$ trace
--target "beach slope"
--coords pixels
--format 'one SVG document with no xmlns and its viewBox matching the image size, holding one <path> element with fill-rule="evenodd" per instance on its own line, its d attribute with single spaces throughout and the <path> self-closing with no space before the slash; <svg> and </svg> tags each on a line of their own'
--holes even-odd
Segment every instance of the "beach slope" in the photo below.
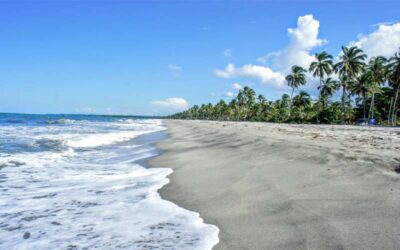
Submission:
<svg viewBox="0 0 400 250">
<path fill-rule="evenodd" d="M 395 170 L 400 161 L 400 128 L 373 128 L 349 126 L 331 126 L 274 124 L 264 123 L 194 121 L 165 120 L 170 137 L 156 145 L 163 152 L 158 156 L 150 160 L 150 166 L 171 168 L 175 171 L 169 176 L 171 182 L 160 190 L 162 197 L 190 210 L 199 212 L 206 222 L 218 226 L 220 230 L 220 242 L 214 249 L 395 249 L 400 246 L 400 175 Z"/>
</svg>

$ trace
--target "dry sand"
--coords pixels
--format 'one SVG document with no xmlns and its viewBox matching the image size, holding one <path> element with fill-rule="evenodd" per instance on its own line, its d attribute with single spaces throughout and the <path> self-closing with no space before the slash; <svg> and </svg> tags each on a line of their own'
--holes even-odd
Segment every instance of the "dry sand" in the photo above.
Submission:
<svg viewBox="0 0 400 250">
<path fill-rule="evenodd" d="M 191 121 L 175 121 L 165 120 L 170 137 L 157 145 L 162 151 L 161 155 L 149 161 L 151 166 L 172 168 L 174 172 L 170 177 L 171 182 L 160 190 L 161 196 L 183 207 L 200 213 L 205 222 L 217 225 L 220 230 L 220 243 L 213 249 L 400 249 L 400 175 L 393 171 L 400 163 L 400 128 L 377 128 L 346 126 L 293 125 L 264 123 Z"/>
</svg>

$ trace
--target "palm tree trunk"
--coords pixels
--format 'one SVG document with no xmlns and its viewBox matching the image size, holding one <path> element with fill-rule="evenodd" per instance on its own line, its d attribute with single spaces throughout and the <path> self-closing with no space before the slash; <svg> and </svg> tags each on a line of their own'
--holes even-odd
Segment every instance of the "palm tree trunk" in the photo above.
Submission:
<svg viewBox="0 0 400 250">
<path fill-rule="evenodd" d="M 391 114 L 393 102 L 393 96 L 390 101 L 390 105 L 388 115 L 388 124 L 390 124 L 391 118 Z"/>
<path fill-rule="evenodd" d="M 375 93 L 374 91 L 372 94 L 370 107 L 369 112 L 368 120 L 371 119 L 373 119 L 374 103 Z"/>
<path fill-rule="evenodd" d="M 286 119 L 289 119 L 291 114 L 292 100 L 293 99 L 294 87 L 292 89 L 290 101 L 289 105 L 288 118 Z"/>
<path fill-rule="evenodd" d="M 392 125 L 395 126 L 397 122 L 397 101 L 399 89 L 398 87 L 396 90 L 396 93 L 393 106 L 392 117 L 391 115 L 392 121 Z"/>
<path fill-rule="evenodd" d="M 365 123 L 366 117 L 366 96 L 367 95 L 363 94 L 363 117 Z"/>
<path fill-rule="evenodd" d="M 342 91 L 342 104 L 341 119 L 341 124 L 344 124 L 344 120 L 345 104 L 345 94 L 346 90 L 345 86 L 343 86 Z"/>
<path fill-rule="evenodd" d="M 321 99 L 322 82 L 322 77 L 320 77 L 319 92 L 318 101 L 317 99 L 318 104 L 317 117 L 317 123 L 320 123 L 319 118 L 320 113 L 321 109 L 319 103 L 319 102 Z M 322 105 L 322 109 L 324 108 Z"/>
</svg>

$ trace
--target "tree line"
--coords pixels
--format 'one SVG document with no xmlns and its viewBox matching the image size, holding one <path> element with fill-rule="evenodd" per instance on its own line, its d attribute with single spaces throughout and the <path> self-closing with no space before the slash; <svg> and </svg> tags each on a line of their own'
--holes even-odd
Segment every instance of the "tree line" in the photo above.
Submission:
<svg viewBox="0 0 400 250">
<path fill-rule="evenodd" d="M 394 126 L 400 124 L 397 114 L 399 110 L 400 72 L 400 51 L 395 53 L 392 57 L 388 58 L 381 56 L 372 57 L 367 63 L 367 56 L 358 46 L 343 47 L 338 60 L 335 64 L 332 56 L 325 52 L 315 53 L 315 59 L 307 70 L 302 67 L 295 65 L 291 68 L 291 73 L 285 77 L 286 83 L 291 89 L 290 95 L 284 93 L 280 99 L 273 101 L 269 101 L 262 95 L 256 95 L 255 91 L 247 86 L 240 90 L 235 98 L 228 103 L 221 99 L 217 104 L 210 104 L 195 105 L 188 110 L 171 115 L 170 118 L 179 119 L 196 119 L 219 120 L 247 121 L 289 122 L 300 123 L 351 124 L 359 122 L 366 123 L 367 121 Z M 316 100 L 312 100 L 310 94 L 298 88 L 307 84 L 307 71 L 319 81 L 318 88 L 318 96 Z M 340 101 L 333 101 L 332 97 L 338 92 L 340 93 Z"/>
</svg>

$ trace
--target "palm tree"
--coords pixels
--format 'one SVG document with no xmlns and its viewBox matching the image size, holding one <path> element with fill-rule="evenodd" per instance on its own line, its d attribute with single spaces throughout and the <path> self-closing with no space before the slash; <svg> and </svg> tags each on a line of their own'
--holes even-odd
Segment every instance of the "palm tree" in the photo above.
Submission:
<svg viewBox="0 0 400 250">
<path fill-rule="evenodd" d="M 339 87 L 339 83 L 338 81 L 333 79 L 330 77 L 323 81 L 322 87 L 318 90 L 320 90 L 320 100 L 324 109 L 326 108 L 326 105 L 328 101 L 328 98 L 332 96 L 336 91 Z"/>
<path fill-rule="evenodd" d="M 258 101 L 257 106 L 257 111 L 256 109 L 257 115 L 257 117 L 260 121 L 260 119 L 264 119 L 264 113 L 266 112 L 267 102 L 266 104 L 266 99 L 261 93 L 257 98 Z"/>
<path fill-rule="evenodd" d="M 295 96 L 293 100 L 293 106 L 299 108 L 300 114 L 300 120 L 302 120 L 304 119 L 303 112 L 305 109 L 311 106 L 311 99 L 310 95 L 306 92 L 305 91 L 301 91 L 300 90 L 299 95 Z"/>
<path fill-rule="evenodd" d="M 351 82 L 349 86 L 349 90 L 350 89 L 352 93 L 356 94 L 362 97 L 363 105 L 363 113 L 364 123 L 366 120 L 366 96 L 370 93 L 371 93 L 374 88 L 374 87 L 371 80 L 370 74 L 365 73 L 360 76 L 356 78 L 356 80 Z"/>
<path fill-rule="evenodd" d="M 261 94 L 259 95 L 258 95 L 257 99 L 259 103 L 265 105 L 266 101 L 266 98 Z"/>
<path fill-rule="evenodd" d="M 299 66 L 295 65 L 296 66 L 292 66 L 292 73 L 286 76 L 285 78 L 287 82 L 288 86 L 292 88 L 291 96 L 290 100 L 291 99 L 289 106 L 288 119 L 290 116 L 291 108 L 292 104 L 293 94 L 295 89 L 298 89 L 299 86 L 307 84 L 306 83 L 306 75 L 305 77 L 306 70 Z"/>
<path fill-rule="evenodd" d="M 240 120 L 242 119 L 242 115 L 245 103 L 245 98 L 246 100 L 243 90 L 244 89 L 240 90 L 239 91 L 239 92 L 236 98 L 237 100 L 238 115 L 238 119 Z"/>
<path fill-rule="evenodd" d="M 205 111 L 207 121 L 208 120 L 212 120 L 213 116 L 213 105 L 210 103 L 208 103 L 205 107 Z"/>
<path fill-rule="evenodd" d="M 246 120 L 252 117 L 252 107 L 254 106 L 255 102 L 255 91 L 249 87 L 247 87 L 247 86 L 243 88 L 244 102 L 245 110 L 244 119 Z"/>
<path fill-rule="evenodd" d="M 333 71 L 333 63 L 332 59 L 333 57 L 326 52 L 324 50 L 323 52 L 315 54 L 316 61 L 315 61 L 311 63 L 309 68 L 309 72 L 312 73 L 314 78 L 319 77 L 319 99 L 321 99 L 321 97 L 322 83 L 325 76 L 329 76 Z M 317 122 L 319 122 L 319 114 L 320 110 L 318 110 L 317 113 Z"/>
<path fill-rule="evenodd" d="M 397 102 L 400 88 L 400 51 L 396 52 L 394 56 L 390 58 L 389 63 L 389 69 L 390 71 L 388 81 L 389 79 L 389 84 L 395 91 L 395 96 L 394 101 L 392 107 L 392 112 L 390 116 L 392 125 L 396 125 L 397 119 L 397 114 L 398 106 Z"/>
<path fill-rule="evenodd" d="M 228 106 L 229 106 L 229 114 L 230 120 L 238 120 L 239 107 L 238 105 L 237 98 L 235 98 L 231 100 Z"/>
<path fill-rule="evenodd" d="M 227 106 L 227 105 L 224 100 L 221 99 L 214 107 L 215 111 L 215 116 L 216 114 L 215 118 L 218 120 L 223 120 L 225 117 Z"/>
<path fill-rule="evenodd" d="M 189 118 L 192 119 L 194 118 L 195 119 L 199 118 L 198 117 L 199 107 L 198 105 L 194 105 L 189 111 L 190 115 L 189 113 Z"/>
<path fill-rule="evenodd" d="M 370 108 L 369 112 L 368 119 L 373 118 L 374 114 L 375 94 L 377 93 L 381 93 L 380 86 L 385 82 L 387 74 L 387 68 L 386 66 L 387 60 L 385 57 L 379 56 L 378 57 L 374 57 L 370 59 L 368 66 L 368 73 L 370 76 L 370 78 L 374 87 L 372 90 L 372 94 Z"/>
<path fill-rule="evenodd" d="M 338 73 L 341 80 L 342 90 L 342 107 L 341 122 L 344 123 L 344 115 L 346 99 L 346 91 L 348 87 L 348 83 L 364 71 L 366 65 L 364 61 L 366 57 L 362 50 L 355 46 L 349 48 L 342 46 L 342 51 L 339 57 L 340 61 L 334 65 L 334 69 L 336 73 Z"/>
</svg>

